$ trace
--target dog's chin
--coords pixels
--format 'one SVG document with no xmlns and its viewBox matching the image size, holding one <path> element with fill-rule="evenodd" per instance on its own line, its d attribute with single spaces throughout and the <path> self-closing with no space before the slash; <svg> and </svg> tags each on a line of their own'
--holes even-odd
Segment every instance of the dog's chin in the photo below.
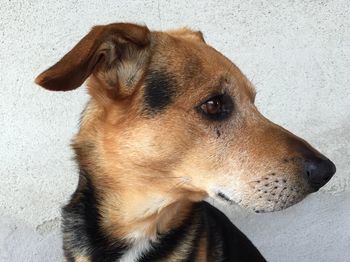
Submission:
<svg viewBox="0 0 350 262">
<path fill-rule="evenodd" d="M 246 203 L 243 200 L 240 204 L 241 206 L 245 208 L 253 211 L 256 213 L 266 213 L 280 211 L 288 208 L 296 204 L 302 200 L 307 196 L 305 195 L 299 194 L 301 195 L 295 195 L 291 197 L 287 198 L 280 198 L 256 199 L 255 201 Z"/>
<path fill-rule="evenodd" d="M 265 197 L 260 197 L 256 198 L 256 195 L 249 197 L 243 198 L 238 200 L 228 194 L 227 192 L 217 191 L 213 197 L 216 200 L 224 205 L 230 205 L 237 204 L 242 207 L 248 210 L 252 211 L 256 213 L 266 213 L 284 210 L 296 204 L 305 198 L 308 195 L 305 193 L 292 193 L 285 195 L 272 195 Z"/>
</svg>

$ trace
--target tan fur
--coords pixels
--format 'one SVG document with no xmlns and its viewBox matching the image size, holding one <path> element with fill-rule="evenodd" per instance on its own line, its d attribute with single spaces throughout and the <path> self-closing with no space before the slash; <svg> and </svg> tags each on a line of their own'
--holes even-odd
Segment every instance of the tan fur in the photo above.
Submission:
<svg viewBox="0 0 350 262">
<path fill-rule="evenodd" d="M 176 63 L 177 60 L 182 61 L 181 56 L 187 56 L 187 48 L 191 46 L 191 55 L 204 62 L 201 63 L 203 78 L 179 83 L 188 90 L 183 90 L 189 95 L 183 95 L 164 115 L 152 120 L 144 120 L 133 106 L 142 103 L 142 92 L 133 94 L 132 98 L 118 101 L 100 102 L 99 98 L 87 107 L 79 133 L 74 144 L 79 144 L 83 140 L 89 140 L 95 147 L 94 161 L 89 161 L 89 170 L 98 164 L 99 172 L 95 172 L 94 182 L 105 197 L 103 212 L 106 218 L 105 223 L 106 231 L 122 238 L 127 236 L 130 231 L 143 231 L 146 236 L 154 234 L 154 224 L 168 224 L 162 221 L 161 209 L 167 214 L 168 207 L 184 198 L 198 201 L 206 198 L 214 179 L 218 186 L 229 183 L 227 174 L 235 174 L 234 190 L 241 190 L 237 203 L 252 189 L 251 184 L 260 179 L 258 175 L 273 172 L 264 166 L 267 162 L 280 167 L 279 159 L 274 159 L 280 155 L 289 156 L 288 148 L 282 143 L 284 131 L 261 116 L 251 102 L 254 100 L 255 92 L 251 84 L 239 70 L 225 58 L 208 46 L 200 43 L 181 42 L 181 38 L 174 38 L 156 33 L 153 37 L 160 42 L 159 51 L 152 54 L 157 63 L 156 67 L 160 67 L 158 53 L 168 60 L 175 61 L 169 70 L 180 80 L 185 65 Z M 179 112 L 185 113 L 194 104 L 198 104 L 213 86 L 220 90 L 229 87 L 241 108 L 237 108 L 245 119 L 237 120 L 236 129 L 229 134 L 223 134 L 232 145 L 229 150 L 212 139 L 196 115 L 191 114 L 184 119 Z M 88 83 L 90 94 L 94 97 L 93 90 L 98 90 L 94 76 Z M 177 51 L 182 45 L 186 48 L 183 54 L 177 52 L 175 60 L 171 43 L 176 45 Z M 247 161 L 242 160 L 245 152 L 249 154 Z M 291 166 L 281 171 L 294 172 Z M 257 141 L 264 141 L 264 146 L 257 145 Z M 163 143 L 157 145 L 153 141 L 157 139 Z M 274 133 L 282 138 L 276 141 Z M 248 201 L 243 205 L 249 205 L 250 197 L 246 196 Z M 244 153 L 238 145 L 244 145 Z M 172 121 L 162 121 L 163 117 Z M 234 136 L 234 144 L 229 139 Z M 196 145 L 196 141 L 206 141 Z M 143 190 L 146 184 L 148 191 Z M 146 209 L 139 209 L 142 205 Z M 204 146 L 209 143 L 211 147 Z"/>
<path fill-rule="evenodd" d="M 194 31 L 186 27 L 178 29 L 174 30 L 171 30 L 167 31 L 167 33 L 173 36 L 182 38 L 187 39 L 191 41 L 194 41 L 205 42 L 204 37 L 201 31 Z"/>
<path fill-rule="evenodd" d="M 199 241 L 199 245 L 198 249 L 197 260 L 196 260 L 197 262 L 206 261 L 208 256 L 207 251 L 207 245 L 208 245 L 207 241 L 207 237 L 206 232 L 204 232 Z"/>
<path fill-rule="evenodd" d="M 189 213 L 193 202 L 200 201 L 209 196 L 215 197 L 218 189 L 230 196 L 231 200 L 251 209 L 278 210 L 293 204 L 303 198 L 309 192 L 306 183 L 299 174 L 300 170 L 298 161 L 291 161 L 287 164 L 282 160 L 301 157 L 289 140 L 305 142 L 268 120 L 260 114 L 254 104 L 255 88 L 234 64 L 216 50 L 206 44 L 201 33 L 183 29 L 166 32 L 151 32 L 146 28 L 128 25 L 128 37 L 124 37 L 125 31 L 118 23 L 105 30 L 100 26 L 88 35 L 89 51 L 92 47 L 105 57 L 102 63 L 86 71 L 85 59 L 78 65 L 84 73 L 73 83 L 68 83 L 69 89 L 75 88 L 90 75 L 87 84 L 91 100 L 84 111 L 79 132 L 73 142 L 79 164 L 91 174 L 91 179 L 101 199 L 102 225 L 108 235 L 122 239 L 131 239 L 139 237 L 156 238 L 156 232 L 167 232 L 181 223 Z M 176 96 L 172 104 L 163 112 L 155 117 L 145 117 L 142 108 L 144 101 L 144 77 L 148 69 L 168 71 L 177 82 Z M 234 114 L 229 120 L 214 124 L 200 116 L 194 109 L 214 92 L 225 92 L 234 98 Z M 37 83 L 57 91 L 56 78 L 70 82 L 60 74 L 72 70 L 68 65 L 61 69 L 60 64 L 37 77 Z M 198 261 L 205 261 L 207 256 L 206 249 L 207 242 L 205 235 L 200 238 Z M 176 261 L 190 250 L 185 243 L 170 261 Z M 124 51 L 120 62 L 113 63 L 118 57 L 120 50 Z M 100 46 L 95 46 L 94 37 L 101 37 Z M 80 53 L 87 53 L 83 43 L 78 48 Z M 259 194 L 267 187 L 273 194 Z M 109 30 L 117 33 L 111 37 L 105 34 Z M 291 191 L 286 194 L 285 186 Z M 81 258 L 75 261 L 89 261 Z"/>
<path fill-rule="evenodd" d="M 90 262 L 92 261 L 88 258 L 84 257 L 76 257 L 75 260 L 75 262 Z"/>
<path fill-rule="evenodd" d="M 86 257 L 79 256 L 75 257 L 75 258 L 74 262 L 90 262 L 92 261 L 88 258 Z M 67 259 L 65 258 L 64 257 L 63 262 L 67 262 Z"/>
</svg>

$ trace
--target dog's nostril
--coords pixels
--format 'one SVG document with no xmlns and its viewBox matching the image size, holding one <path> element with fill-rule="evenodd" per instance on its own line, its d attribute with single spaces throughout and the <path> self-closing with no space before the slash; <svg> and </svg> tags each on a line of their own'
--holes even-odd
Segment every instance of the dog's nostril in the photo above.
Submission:
<svg viewBox="0 0 350 262">
<path fill-rule="evenodd" d="M 311 174 L 311 173 L 308 169 L 306 172 L 307 178 L 309 178 Z"/>
</svg>

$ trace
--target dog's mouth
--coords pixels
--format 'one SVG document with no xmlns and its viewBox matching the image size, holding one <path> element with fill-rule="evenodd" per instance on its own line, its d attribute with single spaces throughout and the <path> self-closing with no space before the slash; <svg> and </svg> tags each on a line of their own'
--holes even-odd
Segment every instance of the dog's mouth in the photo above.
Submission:
<svg viewBox="0 0 350 262">
<path fill-rule="evenodd" d="M 216 197 L 222 201 L 226 203 L 232 204 L 236 202 L 224 193 L 222 191 L 218 191 L 216 194 Z"/>
<path fill-rule="evenodd" d="M 213 191 L 215 192 L 212 196 L 213 198 L 226 205 L 230 205 L 237 204 L 243 207 L 256 213 L 266 213 L 278 211 L 285 209 L 297 203 L 303 199 L 307 194 L 304 190 L 296 188 L 292 186 L 285 186 L 277 192 L 274 186 L 271 190 L 266 189 L 262 190 L 257 189 L 254 195 L 246 199 L 242 198 L 235 199 L 232 195 L 221 190 Z"/>
</svg>

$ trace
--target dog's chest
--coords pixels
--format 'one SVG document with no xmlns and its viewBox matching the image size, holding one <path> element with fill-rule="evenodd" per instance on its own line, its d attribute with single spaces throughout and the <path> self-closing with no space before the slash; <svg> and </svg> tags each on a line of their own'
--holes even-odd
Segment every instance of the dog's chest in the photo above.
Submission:
<svg viewBox="0 0 350 262">
<path fill-rule="evenodd" d="M 142 239 L 144 240 L 139 240 L 133 243 L 133 244 L 123 255 L 118 261 L 120 262 L 124 262 L 137 261 L 141 256 L 141 255 L 145 253 L 151 249 L 151 243 L 149 239 Z"/>
</svg>

